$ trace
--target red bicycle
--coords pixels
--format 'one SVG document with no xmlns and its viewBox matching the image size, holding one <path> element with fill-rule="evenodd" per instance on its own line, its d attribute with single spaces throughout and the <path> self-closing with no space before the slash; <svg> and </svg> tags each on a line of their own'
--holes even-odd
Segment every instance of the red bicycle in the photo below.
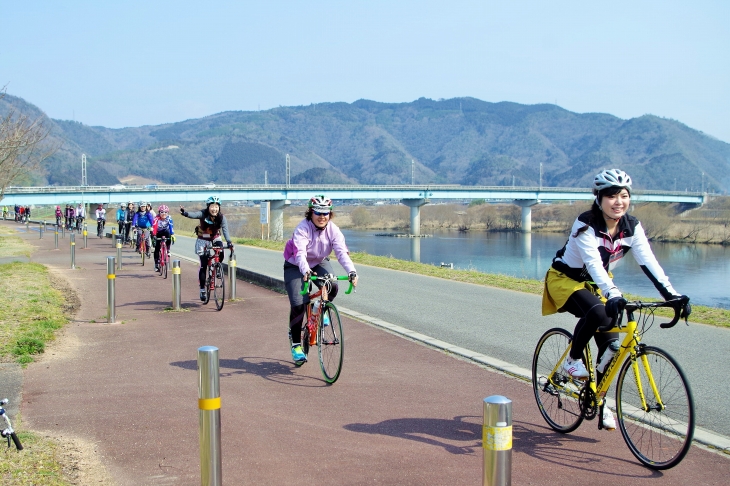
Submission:
<svg viewBox="0 0 730 486">
<path fill-rule="evenodd" d="M 161 245 L 160 248 L 158 266 L 158 271 L 161 276 L 166 279 L 167 278 L 170 259 L 166 241 L 167 241 L 167 237 L 163 236 L 164 237 L 157 237 L 156 240 L 157 245 Z"/>
<path fill-rule="evenodd" d="M 204 302 L 206 305 L 210 300 L 211 293 L 212 293 L 218 312 L 222 309 L 224 304 L 225 284 L 221 255 L 224 251 L 223 247 L 214 246 L 207 250 L 209 256 L 208 263 L 208 270 L 206 280 L 206 296 Z M 231 248 L 231 258 L 233 258 L 233 251 Z"/>
</svg>

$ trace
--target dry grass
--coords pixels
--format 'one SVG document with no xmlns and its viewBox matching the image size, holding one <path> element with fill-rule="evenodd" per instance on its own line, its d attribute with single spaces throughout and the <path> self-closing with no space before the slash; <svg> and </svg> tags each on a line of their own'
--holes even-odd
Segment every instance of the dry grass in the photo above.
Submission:
<svg viewBox="0 0 730 486">
<path fill-rule="evenodd" d="M 1 225 L 0 230 L 0 258 L 5 257 L 24 256 L 29 259 L 33 246 L 32 247 L 25 243 L 18 237 L 12 236 L 16 231 Z"/>
</svg>

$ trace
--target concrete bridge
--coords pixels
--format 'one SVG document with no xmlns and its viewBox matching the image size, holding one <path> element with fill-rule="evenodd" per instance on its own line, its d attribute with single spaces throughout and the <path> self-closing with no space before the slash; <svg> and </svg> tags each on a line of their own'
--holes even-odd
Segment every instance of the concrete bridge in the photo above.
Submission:
<svg viewBox="0 0 730 486">
<path fill-rule="evenodd" d="M 511 202 L 522 208 L 522 231 L 531 232 L 531 207 L 543 201 L 573 201 L 594 199 L 591 190 L 586 188 L 504 187 L 445 185 L 400 185 L 382 186 L 336 185 L 153 185 L 142 186 L 78 186 L 8 187 L 0 204 L 7 205 L 56 205 L 81 202 L 105 203 L 110 204 L 143 200 L 151 202 L 201 202 L 211 195 L 219 196 L 225 201 L 270 201 L 270 232 L 274 239 L 283 239 L 283 210 L 294 200 L 307 200 L 315 194 L 323 193 L 334 200 L 398 200 L 410 208 L 411 235 L 420 235 L 420 208 L 433 200 L 471 200 L 478 199 Z M 632 191 L 632 201 L 637 202 L 661 202 L 682 203 L 690 207 L 702 206 L 707 194 L 670 191 Z"/>
</svg>

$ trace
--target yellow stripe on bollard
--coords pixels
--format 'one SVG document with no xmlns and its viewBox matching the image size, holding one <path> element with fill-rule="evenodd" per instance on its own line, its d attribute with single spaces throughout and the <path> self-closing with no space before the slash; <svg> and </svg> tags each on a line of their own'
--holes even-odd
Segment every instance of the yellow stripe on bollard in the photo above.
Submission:
<svg viewBox="0 0 730 486">
<path fill-rule="evenodd" d="M 70 244 L 71 246 L 75 246 L 75 242 L 71 242 Z"/>
<path fill-rule="evenodd" d="M 229 263 L 230 266 L 235 267 L 236 265 L 236 260 L 230 260 Z"/>
<path fill-rule="evenodd" d="M 109 279 L 115 279 L 116 277 L 116 275 L 114 274 L 108 274 L 107 277 Z"/>
<path fill-rule="evenodd" d="M 177 267 L 178 268 L 173 267 L 172 270 L 171 269 L 173 275 L 176 274 L 181 274 L 181 268 Z"/>
<path fill-rule="evenodd" d="M 216 398 L 198 399 L 199 410 L 216 410 L 221 408 L 220 397 Z"/>
<path fill-rule="evenodd" d="M 488 450 L 497 451 L 512 450 L 512 426 L 499 426 L 497 427 L 483 426 L 483 448 Z"/>
</svg>

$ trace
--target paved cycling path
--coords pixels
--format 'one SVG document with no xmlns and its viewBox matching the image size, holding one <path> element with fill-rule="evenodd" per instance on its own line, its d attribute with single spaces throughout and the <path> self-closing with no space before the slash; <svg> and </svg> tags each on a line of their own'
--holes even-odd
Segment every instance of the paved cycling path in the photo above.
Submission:
<svg viewBox="0 0 730 486">
<path fill-rule="evenodd" d="M 514 400 L 513 484 L 560 484 L 585 478 L 591 482 L 678 485 L 723 484 L 730 469 L 729 458 L 694 447 L 679 467 L 661 474 L 642 468 L 628 451 L 619 433 L 598 432 L 595 421 L 566 436 L 553 433 L 538 414 L 529 385 L 351 319 L 344 319 L 347 348 L 343 375 L 334 386 L 326 386 L 314 362 L 295 369 L 290 360 L 286 335 L 287 297 L 239 281 L 240 301 L 227 303 L 221 312 L 197 302 L 196 265 L 183 261 L 183 313 L 164 312 L 170 304 L 171 284 L 137 263 L 137 255 L 125 250 L 125 268 L 117 276 L 117 325 L 104 325 L 106 280 L 105 256 L 113 254 L 109 240 L 89 239 L 91 250 L 77 250 L 77 270 L 70 270 L 67 245 L 54 252 L 53 239 L 19 234 L 38 247 L 32 258 L 66 277 L 81 299 L 81 309 L 56 346 L 24 371 L 23 419 L 36 429 L 81 436 L 95 443 L 105 465 L 119 484 L 199 484 L 196 349 L 203 344 L 220 347 L 221 369 L 223 475 L 225 484 L 479 484 L 481 475 L 481 414 L 483 397 L 499 393 Z M 351 307 L 363 292 L 342 298 L 340 304 Z"/>
<path fill-rule="evenodd" d="M 356 297 L 338 298 L 338 306 L 391 323 L 451 345 L 501 361 L 512 372 L 529 376 L 534 348 L 540 336 L 551 327 L 564 327 L 572 332 L 576 321 L 571 315 L 563 314 L 546 317 L 541 316 L 541 296 L 451 281 L 373 267 L 359 266 L 358 271 L 362 278 Z M 645 335 L 645 342 L 663 348 L 678 360 L 691 384 L 697 409 L 697 425 L 725 436 L 720 438 L 707 437 L 708 442 L 725 447 L 730 446 L 730 408 L 726 404 L 726 395 L 717 384 L 726 382 L 726 362 L 730 345 L 730 329 L 697 324 L 686 326 L 683 322 L 668 330 L 662 330 L 657 324 Z M 237 265 L 277 279 L 283 279 L 282 252 L 239 246 L 237 250 Z M 192 238 L 179 237 L 175 251 L 185 255 L 194 255 Z M 345 272 L 333 261 L 334 269 Z"/>
</svg>

